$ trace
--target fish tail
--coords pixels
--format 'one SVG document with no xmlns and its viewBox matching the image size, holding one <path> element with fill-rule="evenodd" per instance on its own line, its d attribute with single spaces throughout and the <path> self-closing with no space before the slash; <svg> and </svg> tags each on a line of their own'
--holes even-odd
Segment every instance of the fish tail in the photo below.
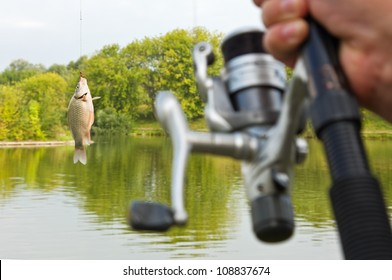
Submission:
<svg viewBox="0 0 392 280">
<path fill-rule="evenodd" d="M 87 161 L 86 150 L 83 146 L 81 147 L 75 147 L 74 153 L 74 157 L 73 159 L 75 165 L 79 160 L 83 165 L 86 165 Z"/>
</svg>

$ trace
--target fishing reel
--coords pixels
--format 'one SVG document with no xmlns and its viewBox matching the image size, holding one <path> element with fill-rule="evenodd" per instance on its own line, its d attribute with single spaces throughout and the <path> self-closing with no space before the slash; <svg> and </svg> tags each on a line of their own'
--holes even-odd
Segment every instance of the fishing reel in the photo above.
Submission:
<svg viewBox="0 0 392 280">
<path fill-rule="evenodd" d="M 187 221 L 188 217 L 184 204 L 184 181 L 189 153 L 206 153 L 230 157 L 242 161 L 242 172 L 250 204 L 254 232 L 259 239 L 266 242 L 278 242 L 288 239 L 294 231 L 294 215 L 290 196 L 293 178 L 293 166 L 304 161 L 308 151 L 306 141 L 298 137 L 305 125 L 305 99 L 307 95 L 303 66 L 299 63 L 293 79 L 287 84 L 285 66 L 263 50 L 262 43 L 263 32 L 257 29 L 244 29 L 226 36 L 221 47 L 225 64 L 219 77 L 208 77 L 207 68 L 215 61 L 211 45 L 205 42 L 199 43 L 194 47 L 193 54 L 195 76 L 200 95 L 205 104 L 205 118 L 209 128 L 209 132 L 190 131 L 184 114 L 175 96 L 169 92 L 160 92 L 156 99 L 156 114 L 161 124 L 170 136 L 173 144 L 173 155 L 171 190 L 171 207 L 159 203 L 135 201 L 130 206 L 130 224 L 135 229 L 164 231 L 175 225 L 184 225 Z"/>
</svg>

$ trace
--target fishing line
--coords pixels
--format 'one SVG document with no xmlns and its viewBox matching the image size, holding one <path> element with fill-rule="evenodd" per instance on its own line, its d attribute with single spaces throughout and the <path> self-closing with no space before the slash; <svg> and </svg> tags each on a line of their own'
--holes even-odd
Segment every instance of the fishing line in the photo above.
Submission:
<svg viewBox="0 0 392 280">
<path fill-rule="evenodd" d="M 80 49 L 80 58 L 82 57 L 83 51 L 83 22 L 82 4 L 82 0 L 80 0 L 80 47 L 79 45 Z"/>
<path fill-rule="evenodd" d="M 82 64 L 83 48 L 83 2 L 84 1 L 80 0 L 80 33 L 79 44 L 80 42 L 79 49 L 79 60 L 80 62 L 78 67 L 79 69 L 80 75 L 81 77 L 84 76 L 84 72 L 82 68 Z"/>
<path fill-rule="evenodd" d="M 197 4 L 196 0 L 193 0 L 193 28 L 196 28 L 197 26 Z"/>
</svg>

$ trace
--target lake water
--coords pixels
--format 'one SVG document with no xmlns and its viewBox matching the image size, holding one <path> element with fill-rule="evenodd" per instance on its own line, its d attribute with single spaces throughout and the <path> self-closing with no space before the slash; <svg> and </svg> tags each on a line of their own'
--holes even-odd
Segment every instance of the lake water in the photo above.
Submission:
<svg viewBox="0 0 392 280">
<path fill-rule="evenodd" d="M 72 164 L 73 146 L 60 147 L 0 149 L 0 259 L 195 259 L 337 259 L 343 258 L 335 225 L 329 203 L 328 192 L 330 181 L 323 153 L 318 142 L 310 141 L 310 153 L 305 163 L 297 167 L 292 197 L 295 210 L 296 231 L 291 239 L 278 244 L 260 243 L 255 237 L 251 228 L 249 207 L 238 162 L 227 158 L 204 155 L 192 155 L 188 166 L 186 183 L 187 197 L 186 205 L 189 215 L 189 221 L 186 227 L 172 229 L 165 233 L 137 232 L 128 227 L 126 218 L 130 201 L 137 199 L 158 201 L 168 203 L 170 199 L 171 146 L 169 138 L 114 138 L 108 139 L 95 139 L 96 143 L 88 148 L 88 162 L 86 166 Z M 392 211 L 392 141 L 367 141 L 366 145 L 373 170 L 382 182 L 390 218 Z"/>
</svg>

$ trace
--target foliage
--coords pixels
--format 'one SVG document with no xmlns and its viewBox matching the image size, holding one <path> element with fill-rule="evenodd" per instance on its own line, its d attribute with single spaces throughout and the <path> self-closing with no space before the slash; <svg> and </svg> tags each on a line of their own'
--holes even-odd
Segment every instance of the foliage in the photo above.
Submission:
<svg viewBox="0 0 392 280">
<path fill-rule="evenodd" d="M 31 77 L 35 75 L 40 74 L 45 72 L 45 68 L 43 65 L 39 64 L 32 64 L 27 61 L 22 59 L 19 59 L 12 62 L 0 75 L 0 84 L 6 84 L 11 85 L 16 83 L 24 79 Z"/>
<path fill-rule="evenodd" d="M 13 85 L 4 85 L 0 86 L 0 140 L 40 140 L 57 137 L 65 132 L 66 123 L 64 118 L 66 110 L 66 92 L 67 84 L 63 78 L 57 74 L 51 73 L 45 73 L 33 76 L 18 82 Z"/>
<path fill-rule="evenodd" d="M 287 80 L 291 80 L 291 79 L 293 75 L 293 68 L 287 67 L 286 65 L 285 69 L 286 73 L 286 78 Z"/>
<path fill-rule="evenodd" d="M 93 127 L 93 132 L 96 134 L 103 134 L 110 133 L 111 135 L 116 134 L 125 134 L 131 130 L 131 126 L 132 122 L 130 115 L 124 113 L 118 112 L 113 108 L 108 107 L 97 112 L 96 120 L 97 118 L 96 126 Z"/>
<path fill-rule="evenodd" d="M 0 86 L 0 140 L 11 139 L 18 139 L 18 129 L 17 125 L 19 121 L 18 116 L 20 109 L 19 110 L 20 102 L 21 98 L 16 88 L 8 86 Z"/>
<path fill-rule="evenodd" d="M 196 28 L 191 31 L 181 30 L 175 30 L 163 36 L 134 41 L 122 49 L 117 45 L 107 46 L 85 63 L 86 72 L 95 89 L 95 94 L 103 97 L 101 106 L 114 108 L 119 112 L 130 114 L 133 119 L 150 118 L 153 112 L 153 106 L 157 92 L 164 90 L 170 90 L 178 96 L 188 117 L 193 119 L 201 116 L 203 112 L 203 105 L 196 90 L 196 86 L 193 76 L 192 48 L 198 41 L 209 41 L 217 48 L 221 39 L 221 34 L 212 34 L 201 28 Z M 213 69 L 220 69 L 221 59 Z M 218 70 L 213 74 L 219 74 Z"/>
</svg>

